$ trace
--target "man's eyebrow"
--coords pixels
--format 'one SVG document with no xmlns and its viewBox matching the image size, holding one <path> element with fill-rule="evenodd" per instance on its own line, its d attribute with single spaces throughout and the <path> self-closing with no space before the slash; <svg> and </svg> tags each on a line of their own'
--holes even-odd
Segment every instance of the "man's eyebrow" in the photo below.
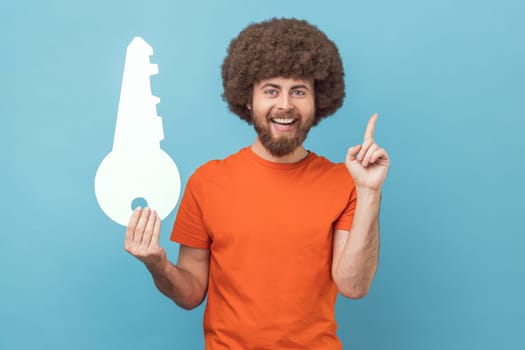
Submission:
<svg viewBox="0 0 525 350">
<path fill-rule="evenodd" d="M 272 87 L 277 89 L 281 89 L 281 86 L 277 84 L 271 83 L 266 83 L 259 89 L 263 89 L 267 87 Z M 309 91 L 310 90 L 307 85 L 303 84 L 298 84 L 300 85 L 294 85 L 290 88 L 293 90 L 294 89 L 298 89 L 303 88 Z"/>
<path fill-rule="evenodd" d="M 271 83 L 267 83 L 263 85 L 260 89 L 263 89 L 267 87 L 272 87 L 277 89 L 281 89 L 281 86 L 276 84 Z"/>
<path fill-rule="evenodd" d="M 295 85 L 290 88 L 293 89 L 298 89 L 303 88 L 309 91 L 310 90 L 307 85 L 302 84 L 300 85 Z"/>
</svg>

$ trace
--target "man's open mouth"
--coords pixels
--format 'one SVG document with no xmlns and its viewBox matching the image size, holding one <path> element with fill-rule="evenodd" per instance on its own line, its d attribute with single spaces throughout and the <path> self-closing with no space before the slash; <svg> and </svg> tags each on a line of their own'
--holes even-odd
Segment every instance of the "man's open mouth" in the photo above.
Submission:
<svg viewBox="0 0 525 350">
<path fill-rule="evenodd" d="M 276 124 L 285 126 L 289 126 L 295 123 L 299 119 L 289 118 L 272 118 L 271 121 Z"/>
</svg>

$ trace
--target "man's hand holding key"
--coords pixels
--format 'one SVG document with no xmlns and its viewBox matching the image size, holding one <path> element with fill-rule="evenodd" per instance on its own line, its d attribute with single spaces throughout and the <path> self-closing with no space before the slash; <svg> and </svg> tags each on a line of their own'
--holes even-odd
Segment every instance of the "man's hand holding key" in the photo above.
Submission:
<svg viewBox="0 0 525 350">
<path fill-rule="evenodd" d="M 145 264 L 150 271 L 162 271 L 169 262 L 167 258 L 165 250 L 159 244 L 159 240 L 161 224 L 161 220 L 156 212 L 147 207 L 143 209 L 139 207 L 134 210 L 130 218 L 129 223 L 127 227 L 125 241 L 125 250 Z"/>
</svg>

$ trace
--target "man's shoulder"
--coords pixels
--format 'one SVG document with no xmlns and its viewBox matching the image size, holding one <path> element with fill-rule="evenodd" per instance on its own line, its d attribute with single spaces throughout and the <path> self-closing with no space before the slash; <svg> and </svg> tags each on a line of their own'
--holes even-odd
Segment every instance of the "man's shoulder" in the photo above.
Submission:
<svg viewBox="0 0 525 350">
<path fill-rule="evenodd" d="M 313 158 L 309 165 L 310 170 L 313 172 L 313 175 L 327 181 L 332 181 L 336 183 L 342 184 L 346 183 L 350 186 L 354 185 L 353 184 L 353 179 L 349 172 L 344 163 L 340 162 L 334 162 L 327 158 L 323 156 L 318 155 L 314 153 Z"/>
<path fill-rule="evenodd" d="M 324 156 L 311 151 L 309 151 L 312 155 L 312 161 L 318 166 L 329 168 L 337 167 L 339 163 L 334 162 Z"/>
<path fill-rule="evenodd" d="M 198 177 L 219 176 L 222 174 L 226 174 L 230 173 L 233 169 L 239 166 L 243 161 L 243 154 L 245 151 L 245 147 L 237 152 L 230 155 L 222 159 L 216 159 L 210 160 L 197 168 L 192 176 L 193 177 Z"/>
<path fill-rule="evenodd" d="M 325 171 L 328 170 L 333 171 L 337 173 L 348 173 L 348 171 L 344 163 L 340 162 L 334 162 L 326 157 L 312 152 L 313 154 L 313 159 L 311 163 L 311 165 L 317 168 L 319 168 Z"/>
</svg>

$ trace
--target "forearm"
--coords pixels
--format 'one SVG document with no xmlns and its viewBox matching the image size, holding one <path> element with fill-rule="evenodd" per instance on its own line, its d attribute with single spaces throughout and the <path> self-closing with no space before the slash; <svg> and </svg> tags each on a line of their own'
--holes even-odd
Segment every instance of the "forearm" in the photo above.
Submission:
<svg viewBox="0 0 525 350">
<path fill-rule="evenodd" d="M 209 250 L 192 248 L 181 245 L 179 253 L 179 260 L 176 266 L 169 262 L 165 251 L 159 244 L 159 239 L 161 224 L 160 218 L 154 210 L 139 207 L 134 210 L 126 230 L 126 237 L 124 245 L 125 250 L 142 262 L 150 272 L 157 288 L 161 292 L 183 308 L 190 309 L 197 307 L 203 301 L 207 288 L 209 261 Z"/>
<path fill-rule="evenodd" d="M 195 308 L 201 304 L 205 295 L 205 287 L 200 285 L 198 279 L 189 272 L 180 268 L 168 261 L 167 260 L 163 267 L 156 267 L 154 268 L 146 265 L 152 276 L 156 287 L 162 293 L 172 300 L 181 307 L 188 310 Z"/>
<path fill-rule="evenodd" d="M 358 298 L 367 294 L 377 269 L 379 248 L 379 224 L 378 220 L 381 195 L 380 191 L 361 190 L 357 189 L 357 202 L 352 227 L 346 241 L 340 258 L 338 264 L 336 272 L 338 287 L 343 295 L 354 298 Z"/>
</svg>

